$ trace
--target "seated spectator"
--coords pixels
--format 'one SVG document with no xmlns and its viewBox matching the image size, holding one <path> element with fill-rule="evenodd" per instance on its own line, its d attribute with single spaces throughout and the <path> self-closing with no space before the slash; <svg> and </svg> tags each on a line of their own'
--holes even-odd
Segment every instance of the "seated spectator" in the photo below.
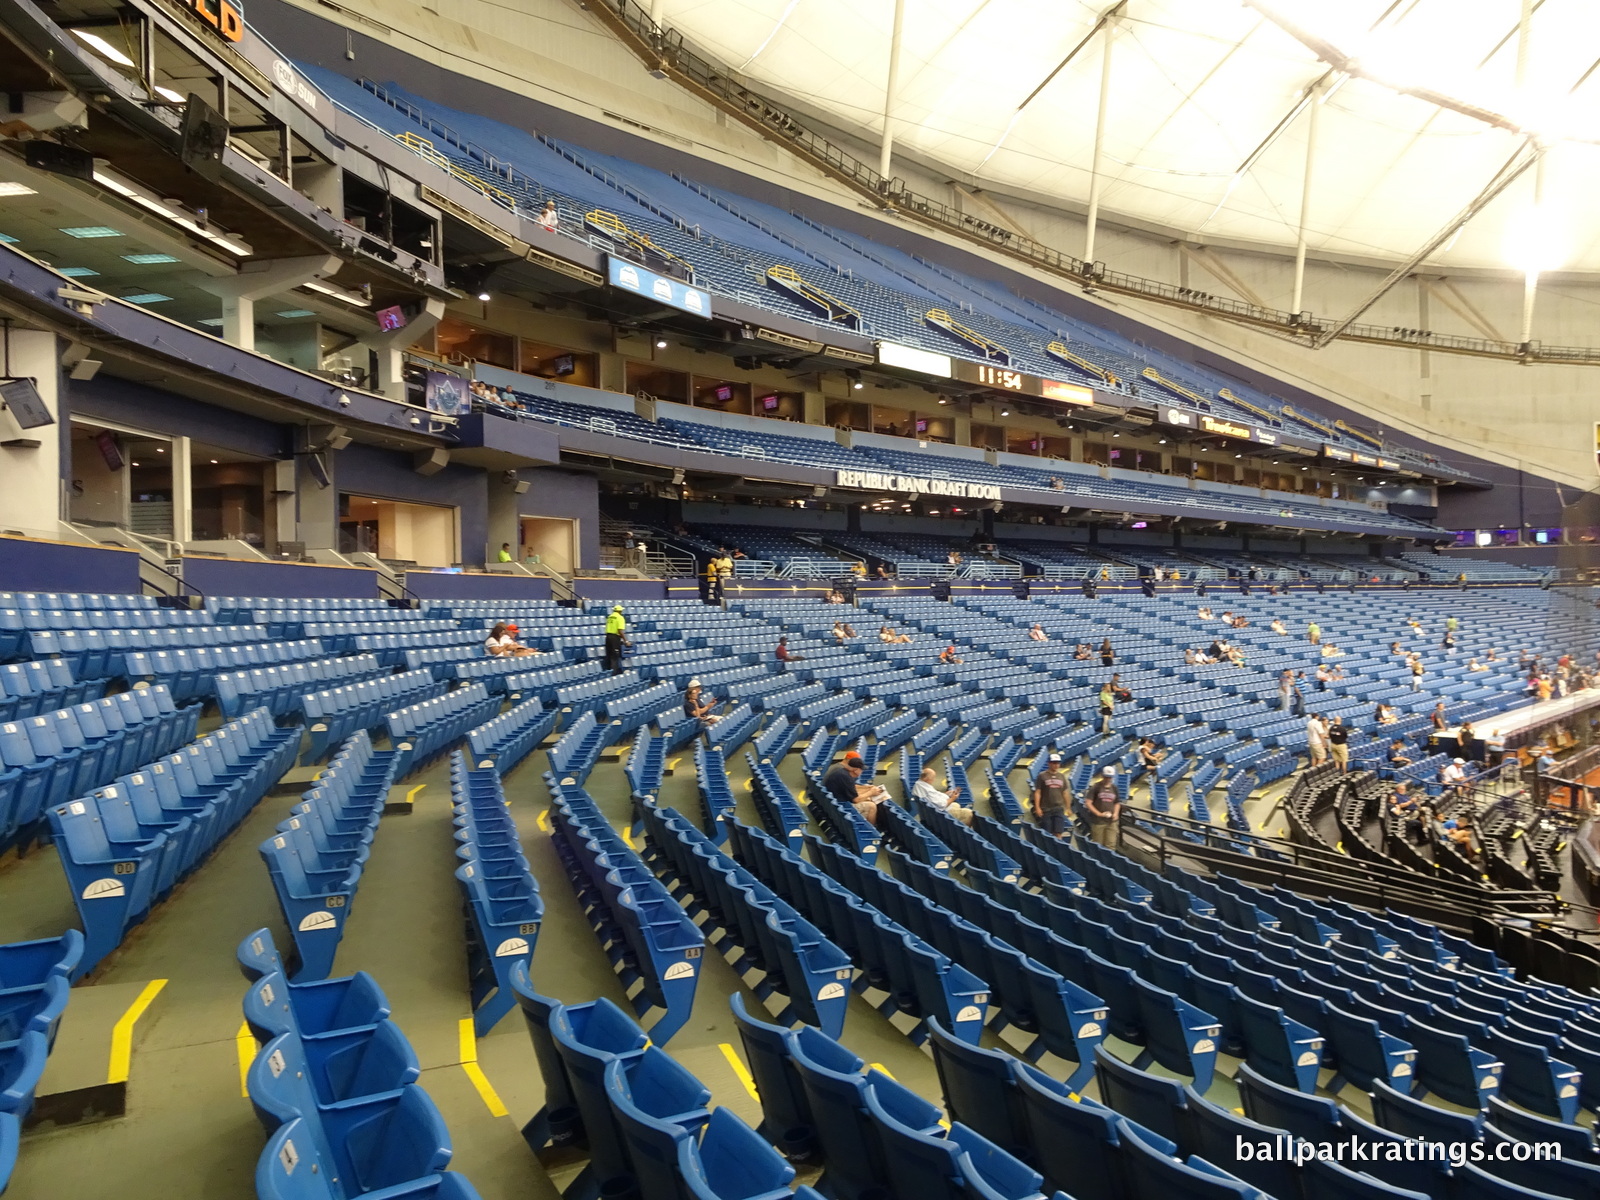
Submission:
<svg viewBox="0 0 1600 1200">
<path fill-rule="evenodd" d="M 1152 738 L 1145 737 L 1140 739 L 1138 747 L 1138 752 L 1141 763 L 1146 770 L 1152 770 L 1159 766 L 1166 756 L 1166 752 L 1159 749 Z"/>
<path fill-rule="evenodd" d="M 1403 835 L 1410 841 L 1417 842 L 1421 840 L 1424 819 L 1422 807 L 1414 797 L 1409 794 L 1407 783 L 1396 783 L 1394 791 L 1389 798 L 1388 811 L 1391 817 L 1399 818 Z"/>
<path fill-rule="evenodd" d="M 720 717 L 713 713 L 718 703 L 712 698 L 703 696 L 701 681 L 697 679 L 691 679 L 686 689 L 683 701 L 683 709 L 685 716 L 698 721 L 702 728 L 709 728 L 719 721 Z"/>
<path fill-rule="evenodd" d="M 1242 651 L 1238 646 L 1230 646 L 1226 652 L 1226 656 L 1229 663 L 1237 667 L 1242 668 L 1246 666 L 1246 661 Z"/>
<path fill-rule="evenodd" d="M 1414 761 L 1406 752 L 1406 747 L 1402 738 L 1395 738 L 1390 743 L 1386 756 L 1388 762 L 1391 768 L 1398 769 L 1412 765 Z"/>
<path fill-rule="evenodd" d="M 1326 643 L 1321 646 L 1320 654 L 1324 658 L 1332 658 L 1344 656 L 1344 651 L 1340 650 L 1337 646 L 1331 643 Z"/>
<path fill-rule="evenodd" d="M 1456 757 L 1440 771 L 1439 782 L 1452 791 L 1458 794 L 1464 793 L 1467 785 L 1467 779 L 1466 764 L 1464 758 Z"/>
<path fill-rule="evenodd" d="M 725 556 L 735 560 L 744 559 L 748 557 L 741 548 L 735 547 Z"/>
<path fill-rule="evenodd" d="M 491 630 L 485 642 L 486 652 L 492 656 L 509 656 L 518 657 L 535 655 L 540 652 L 532 648 L 522 645 L 518 639 L 519 628 L 514 624 L 497 623 Z"/>
<path fill-rule="evenodd" d="M 1224 624 L 1230 627 L 1234 624 L 1234 615 L 1231 610 L 1222 612 L 1221 619 Z"/>
<path fill-rule="evenodd" d="M 788 649 L 787 636 L 780 636 L 775 652 L 777 660 L 784 663 L 804 660 L 804 656 L 793 652 Z"/>
<path fill-rule="evenodd" d="M 908 635 L 897 632 L 887 625 L 882 625 L 878 634 L 880 642 L 886 644 L 893 644 L 910 643 L 913 639 Z"/>
<path fill-rule="evenodd" d="M 1043 630 L 1041 623 L 1035 623 L 1030 629 L 1028 633 L 1029 639 L 1038 642 L 1048 642 L 1050 639 L 1047 633 Z"/>
<path fill-rule="evenodd" d="M 825 602 L 831 604 L 842 604 L 846 603 L 843 593 L 837 589 L 833 589 L 826 595 Z"/>
<path fill-rule="evenodd" d="M 1214 663 L 1222 661 L 1227 655 L 1231 648 L 1226 641 L 1219 638 L 1214 640 L 1205 652 L 1208 660 Z"/>
<path fill-rule="evenodd" d="M 891 577 L 888 569 L 887 564 L 880 562 L 876 569 L 875 574 L 876 578 L 882 580 L 886 580 Z"/>
<path fill-rule="evenodd" d="M 1415 617 L 1410 617 L 1406 622 L 1414 634 L 1421 634 L 1423 628 L 1421 624 Z"/>
<path fill-rule="evenodd" d="M 1392 724 L 1397 722 L 1398 718 L 1393 708 L 1380 700 L 1375 706 L 1374 715 L 1374 721 L 1378 724 Z"/>
<path fill-rule="evenodd" d="M 841 803 L 851 805 L 865 820 L 874 825 L 878 824 L 878 807 L 887 800 L 886 790 L 877 784 L 860 784 L 865 765 L 861 756 L 849 754 L 826 774 L 823 781 L 824 787 Z"/>
<path fill-rule="evenodd" d="M 1281 618 L 1274 618 L 1269 627 L 1272 632 L 1282 635 L 1288 632 Z"/>
<path fill-rule="evenodd" d="M 1499 662 L 1496 649 L 1492 646 L 1488 649 L 1485 657 L 1487 662 Z"/>
<path fill-rule="evenodd" d="M 1390 644 L 1389 652 L 1394 655 L 1403 655 L 1406 653 L 1399 641 L 1395 641 Z"/>
<path fill-rule="evenodd" d="M 858 561 L 851 565 L 851 574 L 857 578 L 865 578 L 867 575 L 867 568 L 864 562 Z"/>
<path fill-rule="evenodd" d="M 912 789 L 913 797 L 927 803 L 939 811 L 944 812 L 969 826 L 973 819 L 973 810 L 956 802 L 960 794 L 958 788 L 941 789 L 937 786 L 935 769 L 931 767 L 924 767 L 917 782 Z"/>
<path fill-rule="evenodd" d="M 1489 667 L 1481 662 L 1475 657 L 1469 659 L 1468 671 L 1475 673 L 1488 671 Z"/>
<path fill-rule="evenodd" d="M 1079 642 L 1076 647 L 1074 655 L 1074 659 L 1080 661 L 1087 660 L 1092 657 L 1092 650 L 1088 643 Z"/>
<path fill-rule="evenodd" d="M 1232 628 L 1241 629 L 1248 627 L 1251 623 L 1247 618 L 1242 615 L 1236 615 L 1230 623 Z"/>
<path fill-rule="evenodd" d="M 1201 606 L 1198 610 L 1198 618 L 1205 620 L 1215 619 L 1212 609 L 1208 606 Z"/>
<path fill-rule="evenodd" d="M 957 655 L 955 643 L 950 643 L 938 656 L 939 662 L 946 664 L 960 664 L 965 661 Z"/>
<path fill-rule="evenodd" d="M 835 621 L 832 630 L 832 636 L 840 643 L 857 636 L 852 626 L 842 621 Z"/>
<path fill-rule="evenodd" d="M 1186 665 L 1196 665 L 1199 661 L 1199 656 L 1197 651 L 1193 647 L 1185 648 L 1184 655 L 1184 661 Z"/>
</svg>

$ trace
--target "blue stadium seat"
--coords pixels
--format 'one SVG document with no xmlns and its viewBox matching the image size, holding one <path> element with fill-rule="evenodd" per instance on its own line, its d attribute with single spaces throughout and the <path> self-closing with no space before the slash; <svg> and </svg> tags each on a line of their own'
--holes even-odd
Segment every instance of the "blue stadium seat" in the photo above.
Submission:
<svg viewBox="0 0 1600 1200">
<path fill-rule="evenodd" d="M 1133 1197 L 1169 1197 L 1175 1200 L 1274 1200 L 1250 1185 L 1196 1156 L 1182 1161 L 1141 1137 L 1140 1132 L 1125 1126 L 1123 1135 L 1127 1148 L 1125 1158 Z"/>
<path fill-rule="evenodd" d="M 791 1030 L 750 1017 L 741 993 L 734 993 L 730 999 L 735 1026 L 739 1032 L 745 1059 L 762 1105 L 763 1119 L 760 1130 L 763 1136 L 790 1157 L 804 1157 L 815 1147 L 814 1121 L 805 1087 L 795 1066 L 790 1049 Z"/>
<path fill-rule="evenodd" d="M 678 1175 L 688 1200 L 791 1200 L 818 1200 L 818 1194 L 805 1186 L 791 1194 L 788 1185 L 795 1173 L 793 1168 L 725 1105 L 712 1111 L 699 1141 L 688 1137 L 679 1144 Z"/>
<path fill-rule="evenodd" d="M 1096 1077 L 1103 1098 L 1120 1114 L 1175 1144 L 1182 1143 L 1185 1096 L 1183 1083 L 1136 1069 L 1116 1058 L 1102 1047 L 1095 1051 Z"/>
<path fill-rule="evenodd" d="M 1365 1173 L 1358 1173 L 1333 1160 L 1311 1159 L 1301 1170 L 1301 1179 L 1305 1197 L 1317 1200 L 1430 1200 L 1429 1194 L 1394 1185 Z"/>
<path fill-rule="evenodd" d="M 677 1173 L 680 1145 L 695 1138 L 697 1133 L 709 1120 L 710 1093 L 695 1076 L 657 1047 L 649 1046 L 637 1059 L 612 1058 L 604 1069 L 604 1087 L 643 1200 L 679 1200 Z"/>
<path fill-rule="evenodd" d="M 1234 1076 L 1245 1115 L 1257 1124 L 1286 1131 L 1297 1137 L 1315 1141 L 1330 1140 L 1337 1136 L 1341 1120 L 1341 1110 L 1334 1101 L 1302 1092 L 1267 1079 L 1247 1064 L 1242 1064 Z"/>
<path fill-rule="evenodd" d="M 1579 1086 L 1581 1075 L 1578 1069 L 1554 1057 L 1545 1047 L 1509 1035 L 1492 1026 L 1486 1029 L 1482 1044 L 1484 1049 L 1498 1057 L 1504 1064 L 1501 1080 L 1501 1094 L 1508 1100 L 1538 1113 L 1569 1123 L 1575 1120 L 1580 1103 Z"/>
<path fill-rule="evenodd" d="M 1300 1193 L 1301 1179 L 1295 1166 L 1266 1151 L 1275 1149 L 1283 1141 L 1284 1131 L 1254 1122 L 1208 1100 L 1191 1087 L 1187 1091 L 1186 1136 L 1182 1148 L 1211 1163 L 1228 1163 L 1233 1174 L 1272 1197 L 1294 1197 Z M 1253 1151 L 1247 1156 L 1241 1151 L 1245 1146 Z"/>
<path fill-rule="evenodd" d="M 951 1119 L 973 1130 L 1008 1154 L 1021 1158 L 1031 1158 L 1032 1139 L 1022 1094 L 1016 1076 L 1024 1065 L 1011 1055 L 974 1046 L 949 1034 L 935 1019 L 929 1023 L 929 1042 L 945 1101 L 945 1108 Z"/>
</svg>

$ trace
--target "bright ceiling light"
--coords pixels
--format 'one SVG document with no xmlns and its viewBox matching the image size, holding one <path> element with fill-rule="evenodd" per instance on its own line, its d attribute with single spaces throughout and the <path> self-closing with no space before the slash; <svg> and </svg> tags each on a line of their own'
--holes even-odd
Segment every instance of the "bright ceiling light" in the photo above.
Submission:
<svg viewBox="0 0 1600 1200">
<path fill-rule="evenodd" d="M 221 247 L 237 257 L 250 257 L 255 251 L 238 237 L 202 225 L 188 215 L 175 202 L 169 204 L 98 166 L 94 169 L 94 181 L 132 202 L 158 215 L 191 233 Z"/>
<path fill-rule="evenodd" d="M 359 295 L 327 283 L 317 280 L 312 280 L 300 285 L 308 290 L 330 296 L 354 307 L 369 307 L 371 302 Z"/>
<path fill-rule="evenodd" d="M 172 89 L 157 85 L 154 89 L 159 96 L 175 104 L 187 104 L 187 96 Z"/>
<path fill-rule="evenodd" d="M 1508 224 L 1503 249 L 1508 263 L 1525 274 L 1537 274 L 1560 267 L 1566 262 L 1569 243 L 1568 222 L 1555 204 L 1547 202 L 1529 206 Z"/>
<path fill-rule="evenodd" d="M 7 197 L 15 197 L 36 194 L 35 190 L 21 183 L 12 181 L 0 181 L 0 198 Z"/>
<path fill-rule="evenodd" d="M 123 236 L 122 232 L 112 227 L 100 225 L 101 226 L 88 226 L 62 227 L 59 231 L 68 236 L 79 239 L 91 239 L 117 237 Z"/>
<path fill-rule="evenodd" d="M 94 33 L 75 29 L 71 31 L 74 36 L 103 57 L 117 65 L 130 68 L 136 67 L 135 62 L 122 51 L 105 39 Z"/>
</svg>

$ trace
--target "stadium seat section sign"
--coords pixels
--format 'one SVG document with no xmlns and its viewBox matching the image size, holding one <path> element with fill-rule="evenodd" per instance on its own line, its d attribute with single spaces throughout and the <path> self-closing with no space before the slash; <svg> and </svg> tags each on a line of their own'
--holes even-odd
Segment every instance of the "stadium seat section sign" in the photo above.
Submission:
<svg viewBox="0 0 1600 1200">
<path fill-rule="evenodd" d="M 711 299 L 709 293 L 672 278 L 658 274 L 626 260 L 608 256 L 609 281 L 613 286 L 645 296 L 664 304 L 707 318 L 712 316 Z"/>
<path fill-rule="evenodd" d="M 958 498 L 998 500 L 1002 497 L 998 486 L 943 478 L 921 477 L 890 473 L 842 469 L 836 471 L 836 486 L 905 494 L 946 496 Z"/>
</svg>

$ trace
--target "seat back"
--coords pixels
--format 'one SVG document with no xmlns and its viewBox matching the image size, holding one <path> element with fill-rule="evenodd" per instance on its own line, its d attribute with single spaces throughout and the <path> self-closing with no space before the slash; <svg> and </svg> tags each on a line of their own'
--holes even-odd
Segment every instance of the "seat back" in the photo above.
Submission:
<svg viewBox="0 0 1600 1200">
<path fill-rule="evenodd" d="M 1287 1131 L 1296 1136 L 1316 1141 L 1337 1137 L 1341 1122 L 1340 1107 L 1332 1100 L 1304 1093 L 1272 1081 L 1257 1072 L 1248 1064 L 1242 1064 L 1234 1078 L 1246 1116 L 1258 1124 Z"/>
<path fill-rule="evenodd" d="M 1027 1155 L 1031 1142 L 1023 1100 L 1013 1073 L 1020 1060 L 1001 1052 L 983 1049 L 953 1036 L 936 1020 L 929 1020 L 930 1044 L 950 1120 L 962 1123 L 1012 1155 Z"/>
<path fill-rule="evenodd" d="M 1095 1050 L 1096 1076 L 1102 1096 L 1114 1110 L 1174 1143 L 1181 1143 L 1185 1097 L 1183 1083 L 1139 1070 L 1116 1058 L 1101 1046 Z"/>
<path fill-rule="evenodd" d="M 737 1117 L 730 1108 L 723 1106 L 712 1111 L 701 1140 L 685 1139 L 679 1146 L 678 1169 L 682 1184 L 692 1200 L 787 1200 L 791 1195 L 788 1185 L 796 1172 L 760 1135 Z"/>
</svg>

